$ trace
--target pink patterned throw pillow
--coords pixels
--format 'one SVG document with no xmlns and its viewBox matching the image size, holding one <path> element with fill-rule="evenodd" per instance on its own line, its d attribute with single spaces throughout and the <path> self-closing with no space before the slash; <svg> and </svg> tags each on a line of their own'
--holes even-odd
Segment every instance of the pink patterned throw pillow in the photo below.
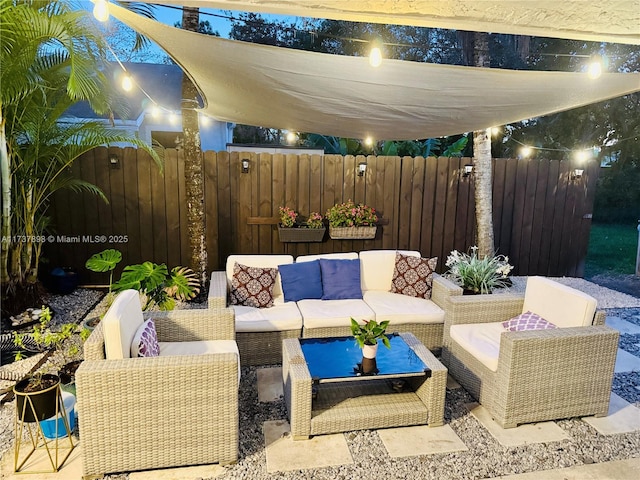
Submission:
<svg viewBox="0 0 640 480">
<path fill-rule="evenodd" d="M 437 257 L 431 258 L 422 258 L 415 256 L 409 256 L 397 252 L 394 271 L 392 279 L 391 292 L 419 298 L 430 299 L 432 288 L 432 279 L 437 263 Z"/>
<path fill-rule="evenodd" d="M 502 323 L 504 328 L 510 331 L 520 331 L 544 329 L 553 329 L 557 328 L 555 324 L 549 322 L 533 312 L 528 311 Z"/>
<path fill-rule="evenodd" d="M 278 268 L 264 268 L 247 266 L 235 262 L 231 283 L 230 302 L 233 305 L 242 305 L 260 308 L 266 308 L 273 306 L 273 290 L 278 272 Z"/>
<path fill-rule="evenodd" d="M 131 347 L 131 358 L 140 357 L 154 357 L 159 356 L 160 351 L 155 324 L 153 319 L 147 319 L 138 329 L 134 337 Z"/>
</svg>

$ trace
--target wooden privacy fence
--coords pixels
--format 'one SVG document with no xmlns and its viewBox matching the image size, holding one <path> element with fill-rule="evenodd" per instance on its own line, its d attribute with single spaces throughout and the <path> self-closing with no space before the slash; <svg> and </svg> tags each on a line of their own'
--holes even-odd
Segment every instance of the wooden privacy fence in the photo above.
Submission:
<svg viewBox="0 0 640 480">
<path fill-rule="evenodd" d="M 293 255 L 373 249 L 418 249 L 423 256 L 439 256 L 438 271 L 445 271 L 444 262 L 451 249 L 466 250 L 475 243 L 474 176 L 463 176 L 464 165 L 472 162 L 467 158 L 443 158 L 233 153 L 204 152 L 205 200 L 208 263 L 209 271 L 222 268 L 228 255 L 234 253 L 289 253 Z M 82 273 L 87 284 L 106 284 L 109 274 L 91 274 L 83 266 L 89 256 L 108 247 L 122 250 L 123 258 L 117 272 L 124 266 L 148 260 L 173 266 L 189 264 L 184 168 L 181 151 L 166 149 L 163 175 L 145 152 L 130 148 L 98 148 L 86 154 L 73 165 L 74 175 L 97 185 L 104 191 L 109 203 L 87 193 L 59 192 L 54 196 L 50 211 L 55 229 L 48 238 L 44 251 L 50 267 L 70 265 Z M 493 159 L 493 201 L 495 244 L 498 253 L 508 255 L 517 275 L 583 276 L 598 168 L 595 162 L 585 165 L 582 178 L 571 178 L 575 166 L 571 161 Z M 330 240 L 327 235 L 322 243 L 280 243 L 275 223 L 279 206 L 290 206 L 305 216 L 314 210 L 323 214 L 334 204 L 350 199 L 373 206 L 382 219 L 374 240 Z M 366 174 L 358 176 L 357 169 L 360 162 L 367 163 Z M 249 173 L 242 173 L 241 159 L 249 159 Z"/>
</svg>

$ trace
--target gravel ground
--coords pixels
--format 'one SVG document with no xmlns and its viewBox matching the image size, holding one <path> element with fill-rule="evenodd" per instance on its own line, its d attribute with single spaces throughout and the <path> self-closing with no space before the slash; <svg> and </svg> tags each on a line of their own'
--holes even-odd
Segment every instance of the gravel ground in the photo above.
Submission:
<svg viewBox="0 0 640 480">
<path fill-rule="evenodd" d="M 262 426 L 265 421 L 286 419 L 284 400 L 267 403 L 258 403 L 256 385 L 256 367 L 243 368 L 240 389 L 240 448 L 238 464 L 227 468 L 221 479 L 347 479 L 360 477 L 368 479 L 386 478 L 409 479 L 477 479 L 637 457 L 640 450 L 640 432 L 607 436 L 603 436 L 586 423 L 578 419 L 568 419 L 555 422 L 571 437 L 564 441 L 513 447 L 502 447 L 465 408 L 465 403 L 473 402 L 473 398 L 463 389 L 447 390 L 446 399 L 445 420 L 468 447 L 470 451 L 396 459 L 389 457 L 377 433 L 370 430 L 347 432 L 345 437 L 354 461 L 352 465 L 270 474 L 266 473 L 266 459 Z M 582 279 L 558 278 L 560 282 L 574 287 L 594 296 L 610 316 L 617 316 L 640 326 L 640 299 L 605 288 Z M 72 295 L 51 298 L 50 304 L 56 312 L 56 321 L 63 322 L 81 318 L 100 300 L 101 292 L 79 289 Z M 615 374 L 613 391 L 640 408 L 640 373 Z M 0 455 L 11 448 L 13 440 L 14 402 L 7 402 L 0 407 Z M 23 375 L 39 360 L 38 356 L 0 368 L 0 376 L 15 372 Z M 640 335 L 621 335 L 620 347 L 640 357 Z M 514 286 L 507 291 L 519 292 L 524 290 L 525 278 L 514 277 Z M 110 480 L 127 480 L 129 476 L 125 473 L 104 477 Z M 6 388 L 7 382 L 0 381 L 0 388 Z"/>
</svg>

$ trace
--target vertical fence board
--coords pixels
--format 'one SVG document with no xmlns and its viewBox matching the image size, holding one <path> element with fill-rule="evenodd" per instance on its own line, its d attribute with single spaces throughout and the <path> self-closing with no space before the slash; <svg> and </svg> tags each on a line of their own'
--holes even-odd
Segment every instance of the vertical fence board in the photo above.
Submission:
<svg viewBox="0 0 640 480">
<path fill-rule="evenodd" d="M 538 266 L 540 260 L 543 230 L 543 226 L 546 222 L 545 213 L 545 208 L 547 189 L 549 177 L 549 162 L 538 162 L 537 182 L 535 188 L 535 199 L 533 207 L 533 217 L 531 233 L 528 243 L 529 257 L 527 272 L 534 274 L 538 273 Z"/>
<path fill-rule="evenodd" d="M 138 264 L 144 261 L 142 257 L 144 252 L 141 246 L 138 192 L 138 177 L 137 150 L 133 148 L 126 148 L 123 155 L 122 166 L 124 181 L 125 228 L 121 235 L 126 236 L 126 242 L 114 246 L 115 249 L 127 251 L 128 264 Z M 124 240 L 124 236 L 119 238 Z"/>
<path fill-rule="evenodd" d="M 167 237 L 166 216 L 166 193 L 163 173 L 156 168 L 151 168 L 151 202 L 152 212 L 153 252 L 152 254 L 154 263 L 167 263 L 169 246 Z"/>
<path fill-rule="evenodd" d="M 405 207 L 409 209 L 409 228 L 410 232 L 409 243 L 409 248 L 413 250 L 420 250 L 421 244 L 422 220 L 422 208 L 424 192 L 425 159 L 422 157 L 417 157 L 411 161 L 412 166 L 411 179 L 411 202 Z M 404 206 L 400 204 L 400 210 Z"/>
<path fill-rule="evenodd" d="M 521 237 L 520 240 L 520 247 L 519 267 L 520 271 L 529 271 L 529 260 L 532 247 L 537 249 L 538 245 L 531 244 L 531 236 L 533 228 L 535 199 L 539 161 L 529 161 L 526 166 L 524 200 L 522 208 L 522 218 L 521 225 L 519 229 Z"/>
<path fill-rule="evenodd" d="M 218 165 L 216 152 L 210 151 L 204 152 L 203 169 L 205 200 L 206 242 L 208 271 L 219 270 L 222 268 L 218 256 L 211 253 L 219 251 L 219 225 L 218 221 L 220 216 L 218 205 L 218 196 L 217 187 L 219 183 L 218 174 Z"/>
</svg>

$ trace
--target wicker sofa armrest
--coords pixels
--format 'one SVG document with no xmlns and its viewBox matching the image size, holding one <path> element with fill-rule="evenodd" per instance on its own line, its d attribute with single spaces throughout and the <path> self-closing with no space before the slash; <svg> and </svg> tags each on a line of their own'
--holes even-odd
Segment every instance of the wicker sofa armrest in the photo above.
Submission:
<svg viewBox="0 0 640 480">
<path fill-rule="evenodd" d="M 507 320 L 521 313 L 525 299 L 522 295 L 508 294 L 490 294 L 488 295 L 473 295 L 455 296 L 448 298 L 444 308 L 445 312 L 445 329 L 449 326 L 456 324 L 485 323 L 501 321 Z"/>
<path fill-rule="evenodd" d="M 228 291 L 226 273 L 225 271 L 216 271 L 211 273 L 210 285 L 208 295 L 208 309 L 226 308 L 227 304 L 227 295 Z"/>
<path fill-rule="evenodd" d="M 586 404 L 586 397 L 598 397 L 608 402 L 614 371 L 618 345 L 619 332 L 607 326 L 577 327 L 502 333 L 496 382 L 500 385 L 509 385 L 503 392 L 505 404 L 512 402 L 521 403 L 543 399 L 551 403 L 556 399 L 558 403 L 565 401 L 568 395 L 578 398 L 582 395 Z M 508 396 L 518 395 L 517 399 Z"/>
<path fill-rule="evenodd" d="M 97 475 L 114 472 L 161 468 L 189 464 L 228 463 L 236 461 L 238 453 L 238 358 L 233 352 L 203 355 L 137 358 L 118 360 L 84 360 L 76 374 L 78 416 L 82 431 L 84 475 Z M 176 429 L 180 430 L 180 441 L 176 441 Z"/>
<path fill-rule="evenodd" d="M 312 379 L 307 365 L 305 361 L 299 341 L 295 339 L 285 339 L 282 346 L 283 356 L 283 363 L 282 368 L 284 397 L 291 427 L 291 433 L 294 439 L 304 439 L 310 437 L 311 427 L 312 403 Z"/>
<path fill-rule="evenodd" d="M 193 309 L 164 311 L 144 312 L 143 316 L 154 320 L 159 341 L 170 342 L 211 340 L 235 340 L 235 318 L 233 309 L 227 308 L 220 309 Z"/>
<path fill-rule="evenodd" d="M 451 296 L 461 296 L 463 292 L 463 289 L 446 278 L 435 273 L 433 276 L 431 300 L 443 309 L 446 301 Z"/>
</svg>

